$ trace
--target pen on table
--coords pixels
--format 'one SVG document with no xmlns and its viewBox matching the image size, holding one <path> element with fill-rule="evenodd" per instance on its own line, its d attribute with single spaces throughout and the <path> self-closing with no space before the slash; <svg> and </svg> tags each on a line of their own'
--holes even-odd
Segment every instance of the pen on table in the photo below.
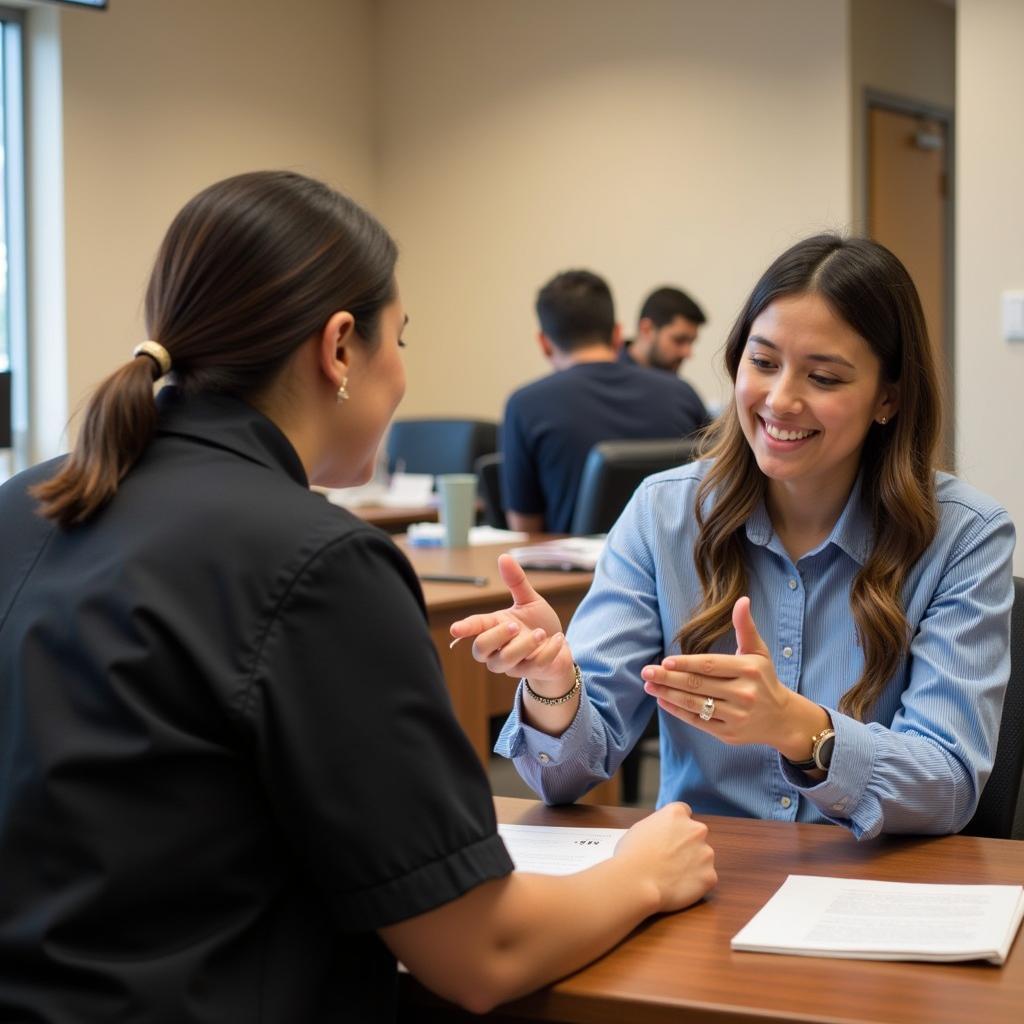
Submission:
<svg viewBox="0 0 1024 1024">
<path fill-rule="evenodd" d="M 487 577 L 470 575 L 446 574 L 439 574 L 424 573 L 419 575 L 421 582 L 467 584 L 481 587 L 487 585 L 488 581 Z"/>
</svg>

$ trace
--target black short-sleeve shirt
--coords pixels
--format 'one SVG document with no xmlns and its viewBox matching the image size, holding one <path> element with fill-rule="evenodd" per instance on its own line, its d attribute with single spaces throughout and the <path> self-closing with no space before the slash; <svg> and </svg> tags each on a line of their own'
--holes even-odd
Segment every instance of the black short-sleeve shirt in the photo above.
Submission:
<svg viewBox="0 0 1024 1024">
<path fill-rule="evenodd" d="M 187 399 L 168 388 L 161 395 L 158 434 L 108 507 L 86 525 L 65 530 L 38 516 L 27 488 L 53 472 L 53 463 L 19 475 L 0 488 L 0 1021 L 68 1022 L 380 1021 L 394 1014 L 395 963 L 374 930 L 431 909 L 512 868 L 496 827 L 486 776 L 453 716 L 413 569 L 385 535 L 311 493 L 295 451 L 273 423 L 235 398 L 208 395 Z"/>
</svg>

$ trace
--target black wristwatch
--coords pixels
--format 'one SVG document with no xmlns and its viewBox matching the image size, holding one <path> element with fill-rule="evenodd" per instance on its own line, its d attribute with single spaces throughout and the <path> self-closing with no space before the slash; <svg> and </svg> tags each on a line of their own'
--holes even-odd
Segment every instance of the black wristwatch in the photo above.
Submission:
<svg viewBox="0 0 1024 1024">
<path fill-rule="evenodd" d="M 835 741 L 835 730 L 829 726 L 811 738 L 812 746 L 811 759 L 799 762 L 794 762 L 785 757 L 786 762 L 798 770 L 804 771 L 819 770 L 827 772 L 831 762 Z"/>
</svg>

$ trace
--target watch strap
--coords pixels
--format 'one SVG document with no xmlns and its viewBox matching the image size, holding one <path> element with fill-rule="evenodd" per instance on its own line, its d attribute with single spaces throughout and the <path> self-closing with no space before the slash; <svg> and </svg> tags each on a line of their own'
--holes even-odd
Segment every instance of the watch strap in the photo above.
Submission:
<svg viewBox="0 0 1024 1024">
<path fill-rule="evenodd" d="M 816 761 L 812 758 L 804 761 L 796 762 L 790 760 L 783 755 L 783 759 L 786 760 L 787 764 L 794 768 L 805 772 L 813 770 L 817 767 Z"/>
</svg>

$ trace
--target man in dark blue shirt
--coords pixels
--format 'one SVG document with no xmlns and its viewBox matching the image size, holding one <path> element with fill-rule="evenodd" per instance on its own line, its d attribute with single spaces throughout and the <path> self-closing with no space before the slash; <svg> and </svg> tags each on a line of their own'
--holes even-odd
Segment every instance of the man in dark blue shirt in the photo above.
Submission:
<svg viewBox="0 0 1024 1024">
<path fill-rule="evenodd" d="M 677 438 L 693 433 L 708 421 L 704 406 L 691 386 L 673 376 L 616 359 L 619 337 L 610 290 L 604 280 L 589 271 L 573 270 L 557 275 L 539 291 L 536 303 L 540 347 L 557 372 L 516 390 L 506 404 L 502 440 L 504 458 L 502 488 L 510 528 L 531 531 L 569 532 L 581 476 L 589 450 L 603 440 Z"/>
</svg>

